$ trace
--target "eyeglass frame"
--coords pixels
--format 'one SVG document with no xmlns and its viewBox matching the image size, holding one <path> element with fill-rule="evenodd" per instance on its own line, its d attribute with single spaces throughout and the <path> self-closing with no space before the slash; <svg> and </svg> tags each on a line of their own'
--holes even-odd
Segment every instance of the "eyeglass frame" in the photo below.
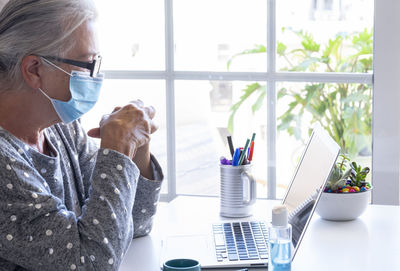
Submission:
<svg viewBox="0 0 400 271">
<path fill-rule="evenodd" d="M 99 55 L 91 62 L 84 62 L 75 60 L 67 59 L 59 57 L 51 56 L 40 56 L 47 59 L 72 65 L 77 67 L 84 68 L 90 70 L 90 76 L 93 77 L 94 72 L 97 70 L 96 76 L 99 73 L 101 64 L 102 57 Z"/>
</svg>

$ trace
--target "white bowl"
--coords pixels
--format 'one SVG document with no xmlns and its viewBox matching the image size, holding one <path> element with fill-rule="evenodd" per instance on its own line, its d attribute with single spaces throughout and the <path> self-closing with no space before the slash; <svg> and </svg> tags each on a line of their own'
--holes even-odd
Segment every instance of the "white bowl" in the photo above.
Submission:
<svg viewBox="0 0 400 271">
<path fill-rule="evenodd" d="M 369 204 L 371 195 L 372 188 L 366 191 L 362 192 L 350 193 L 333 193 L 323 192 L 316 208 L 316 212 L 322 218 L 328 220 L 340 221 L 344 221 L 353 220 L 360 216 L 366 209 Z"/>
</svg>

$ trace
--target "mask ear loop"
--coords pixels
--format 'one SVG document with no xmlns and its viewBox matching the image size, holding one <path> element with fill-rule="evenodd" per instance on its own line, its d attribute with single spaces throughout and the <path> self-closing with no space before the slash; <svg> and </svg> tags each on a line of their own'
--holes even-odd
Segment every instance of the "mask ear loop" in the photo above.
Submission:
<svg viewBox="0 0 400 271">
<path fill-rule="evenodd" d="M 41 88 L 38 88 L 41 93 L 51 101 L 54 100 L 48 96 Z"/>
<path fill-rule="evenodd" d="M 60 67 L 59 67 L 50 61 L 43 57 L 40 58 L 42 59 L 49 64 L 63 72 L 71 76 L 72 78 L 72 74 L 66 71 Z"/>
</svg>

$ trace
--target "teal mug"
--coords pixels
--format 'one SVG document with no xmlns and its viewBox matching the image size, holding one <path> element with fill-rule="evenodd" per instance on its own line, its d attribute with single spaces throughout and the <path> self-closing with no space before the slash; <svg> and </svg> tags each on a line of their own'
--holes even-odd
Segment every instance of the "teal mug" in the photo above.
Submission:
<svg viewBox="0 0 400 271">
<path fill-rule="evenodd" d="M 164 263 L 163 266 L 163 271 L 201 271 L 201 267 L 199 262 L 195 260 L 189 259 L 172 259 L 174 260 L 169 260 Z"/>
</svg>

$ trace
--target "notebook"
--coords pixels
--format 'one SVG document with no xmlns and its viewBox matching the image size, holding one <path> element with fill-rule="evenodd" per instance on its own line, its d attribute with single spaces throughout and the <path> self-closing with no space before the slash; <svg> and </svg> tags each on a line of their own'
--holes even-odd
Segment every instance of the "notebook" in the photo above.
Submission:
<svg viewBox="0 0 400 271">
<path fill-rule="evenodd" d="M 268 227 L 269 221 L 255 221 L 242 219 L 237 221 L 226 221 L 210 224 L 210 231 L 202 235 L 181 235 L 169 236 L 163 240 L 161 263 L 169 259 L 184 258 L 196 259 L 201 263 L 202 269 L 211 268 L 239 268 L 264 267 L 268 265 Z M 318 125 L 313 131 L 297 166 L 282 202 L 289 210 L 289 221 L 292 226 L 292 242 L 294 247 L 293 258 L 297 253 L 302 239 L 307 229 L 323 189 L 339 154 L 340 148 L 332 138 Z M 266 219 L 271 210 L 265 210 Z"/>
</svg>

